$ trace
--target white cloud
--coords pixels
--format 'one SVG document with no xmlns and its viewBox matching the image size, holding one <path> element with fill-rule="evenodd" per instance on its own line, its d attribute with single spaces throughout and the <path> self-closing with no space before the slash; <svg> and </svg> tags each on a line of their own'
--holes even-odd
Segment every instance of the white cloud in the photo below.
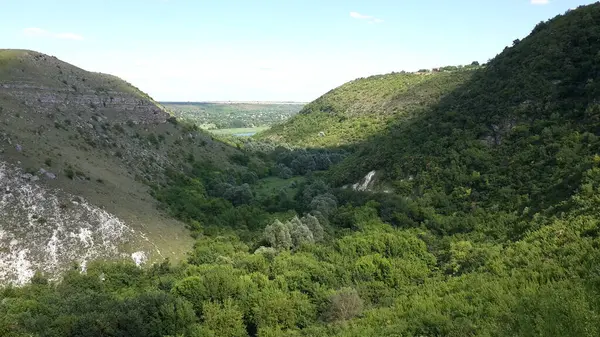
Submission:
<svg viewBox="0 0 600 337">
<path fill-rule="evenodd" d="M 531 0 L 531 4 L 536 5 L 545 5 L 549 3 L 549 0 Z"/>
<path fill-rule="evenodd" d="M 357 19 L 372 19 L 372 17 L 371 16 L 363 15 L 357 12 L 350 12 L 350 16 Z"/>
<path fill-rule="evenodd" d="M 52 32 L 39 28 L 33 27 L 23 29 L 23 34 L 26 36 L 31 37 L 52 38 L 56 39 L 75 40 L 79 41 L 84 40 L 83 36 L 73 33 L 65 32 L 67 33 L 56 33 Z"/>
<path fill-rule="evenodd" d="M 38 28 L 25 28 L 23 31 L 23 33 L 27 36 L 33 36 L 37 37 L 40 36 L 44 36 L 48 34 L 48 32 L 42 29 Z"/>
<path fill-rule="evenodd" d="M 354 12 L 350 12 L 350 17 L 360 20 L 364 20 L 370 23 L 381 23 L 385 21 L 383 20 L 369 15 L 365 15 L 357 12 L 352 11 Z M 533 0 L 536 1 L 540 1 L 538 0 Z"/>
<path fill-rule="evenodd" d="M 83 40 L 83 37 L 81 35 L 72 33 L 59 33 L 54 35 L 56 38 L 60 39 L 79 40 L 79 41 Z"/>
</svg>

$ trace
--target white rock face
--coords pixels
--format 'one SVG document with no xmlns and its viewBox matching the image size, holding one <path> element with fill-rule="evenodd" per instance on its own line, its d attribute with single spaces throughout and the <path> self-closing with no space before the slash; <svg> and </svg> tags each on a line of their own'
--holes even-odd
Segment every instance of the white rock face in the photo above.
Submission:
<svg viewBox="0 0 600 337">
<path fill-rule="evenodd" d="M 375 177 L 376 171 L 374 170 L 368 173 L 361 181 L 354 184 L 352 186 L 353 189 L 359 191 L 367 191 L 371 189 L 374 182 L 373 178 Z"/>
<path fill-rule="evenodd" d="M 55 278 L 73 262 L 79 263 L 84 271 L 88 261 L 95 259 L 124 257 L 129 258 L 129 254 L 119 250 L 122 245 L 140 238 L 147 241 L 142 233 L 137 233 L 111 214 L 90 204 L 84 200 L 58 190 L 47 189 L 35 182 L 21 178 L 22 172 L 6 163 L 0 162 L 0 285 L 9 283 L 20 285 L 27 283 L 37 269 Z M 130 256 L 138 265 L 148 260 L 147 254 L 141 250 Z"/>
<path fill-rule="evenodd" d="M 132 261 L 133 260 L 137 266 L 141 266 L 143 264 L 147 262 L 147 257 L 144 251 L 138 251 L 131 254 Z"/>
</svg>

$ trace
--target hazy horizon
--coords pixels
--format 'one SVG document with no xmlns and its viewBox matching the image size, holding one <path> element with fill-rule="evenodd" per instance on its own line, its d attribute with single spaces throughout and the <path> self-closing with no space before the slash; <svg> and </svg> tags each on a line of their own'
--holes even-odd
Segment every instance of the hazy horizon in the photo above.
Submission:
<svg viewBox="0 0 600 337">
<path fill-rule="evenodd" d="M 176 101 L 165 100 L 156 102 L 163 103 L 268 103 L 275 104 L 273 103 L 286 104 L 307 104 L 310 102 L 292 101 L 288 100 L 274 101 L 252 100 L 209 100 L 187 101 Z"/>
</svg>

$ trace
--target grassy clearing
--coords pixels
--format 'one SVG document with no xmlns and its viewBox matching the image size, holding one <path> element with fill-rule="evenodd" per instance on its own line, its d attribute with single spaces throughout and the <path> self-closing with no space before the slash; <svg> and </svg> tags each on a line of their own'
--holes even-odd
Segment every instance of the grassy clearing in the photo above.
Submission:
<svg viewBox="0 0 600 337">
<path fill-rule="evenodd" d="M 270 177 L 260 180 L 256 186 L 256 192 L 257 196 L 266 196 L 276 194 L 281 190 L 285 189 L 291 197 L 295 192 L 297 190 L 297 186 L 305 180 L 305 177 L 301 176 L 297 176 L 289 179 L 284 179 L 276 177 Z"/>
</svg>

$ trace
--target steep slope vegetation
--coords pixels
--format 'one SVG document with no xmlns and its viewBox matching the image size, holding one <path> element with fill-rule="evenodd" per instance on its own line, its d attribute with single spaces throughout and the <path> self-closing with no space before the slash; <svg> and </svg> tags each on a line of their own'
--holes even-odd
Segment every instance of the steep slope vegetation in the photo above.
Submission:
<svg viewBox="0 0 600 337">
<path fill-rule="evenodd" d="M 165 169 L 181 170 L 193 160 L 219 163 L 224 169 L 229 166 L 229 156 L 237 151 L 216 141 L 192 127 L 180 124 L 145 94 L 114 76 L 88 72 L 41 53 L 21 50 L 0 50 L 0 160 L 2 164 L 0 186 L 3 192 L 0 203 L 0 266 L 5 265 L 0 281 L 25 280 L 38 266 L 53 275 L 75 258 L 81 263 L 92 257 L 104 257 L 143 252 L 150 259 L 166 257 L 177 259 L 190 247 L 191 241 L 183 225 L 160 214 L 147 186 L 165 181 Z M 107 236 L 101 231 L 115 221 L 136 235 L 128 237 L 117 232 Z M 98 249 L 97 255 L 87 252 Z"/>
<path fill-rule="evenodd" d="M 273 126 L 271 129 L 257 135 L 258 139 L 275 141 L 298 146 L 317 147 L 326 147 L 353 144 L 364 140 L 368 137 L 382 132 L 394 121 L 410 119 L 437 102 L 441 97 L 469 79 L 475 66 L 470 66 L 454 72 L 396 73 L 357 79 L 332 90 L 304 107 L 298 114 L 285 123 Z"/>
<path fill-rule="evenodd" d="M 447 212 L 468 211 L 479 206 L 533 212 L 553 206 L 569 197 L 580 185 L 585 172 L 598 165 L 599 96 L 600 46 L 600 5 L 593 5 L 539 24 L 527 38 L 506 49 L 489 63 L 486 68 L 478 70 L 471 79 L 445 97 L 437 104 L 410 122 L 399 121 L 382 135 L 365 142 L 356 153 L 332 174 L 333 180 L 338 183 L 354 181 L 371 170 L 381 170 L 380 179 L 393 182 L 397 191 L 404 195 L 439 198 L 439 208 L 452 198 L 451 205 L 462 205 L 447 208 Z"/>
<path fill-rule="evenodd" d="M 521 219 L 526 219 L 541 211 L 553 213 L 564 209 L 563 202 L 579 189 L 586 174 L 598 165 L 599 95 L 600 10 L 598 4 L 572 11 L 537 25 L 529 36 L 521 41 L 517 40 L 485 66 L 472 71 L 424 75 L 391 74 L 353 81 L 333 90 L 307 106 L 299 116 L 261 136 L 308 147 L 315 146 L 335 147 L 353 135 L 365 140 L 352 146 L 353 154 L 327 174 L 336 187 L 361 182 L 372 189 L 402 195 L 408 201 L 398 205 L 396 222 L 408 225 L 429 219 L 430 227 L 444 232 L 469 231 L 473 226 L 454 222 L 459 217 L 475 214 L 483 209 L 506 212 Z M 497 235 L 516 235 L 525 229 L 504 224 Z M 352 124 L 362 119 L 381 128 L 380 132 L 363 131 L 359 125 Z M 393 114 L 384 124 L 381 119 L 385 111 L 404 110 L 405 114 Z M 429 78 L 402 86 L 397 83 L 407 77 Z M 428 98 L 420 104 L 405 106 L 403 102 L 418 101 L 423 97 Z M 328 127 L 329 135 L 317 135 L 321 127 Z M 437 83 L 440 90 L 430 90 Z M 394 101 L 389 97 L 404 97 Z M 441 220 L 437 215 L 451 219 Z M 365 183 L 366 176 L 373 180 Z"/>
</svg>

